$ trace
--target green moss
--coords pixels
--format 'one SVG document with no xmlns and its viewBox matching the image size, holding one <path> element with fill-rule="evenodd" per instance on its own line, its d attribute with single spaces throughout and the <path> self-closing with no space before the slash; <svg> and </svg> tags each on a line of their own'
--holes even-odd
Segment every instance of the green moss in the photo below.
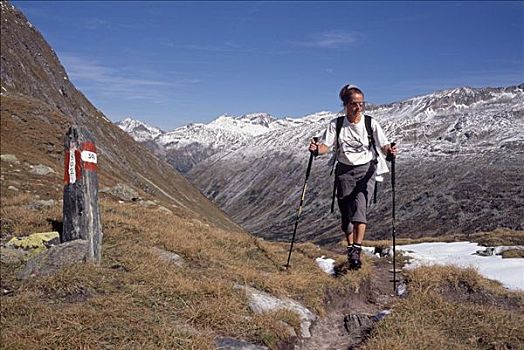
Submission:
<svg viewBox="0 0 524 350">
<path fill-rule="evenodd" d="M 26 237 L 13 237 L 7 244 L 7 246 L 24 249 L 25 250 L 31 250 L 31 255 L 37 254 L 47 249 L 44 243 L 59 238 L 59 233 L 55 231 L 50 232 L 36 233 L 30 235 Z"/>
</svg>

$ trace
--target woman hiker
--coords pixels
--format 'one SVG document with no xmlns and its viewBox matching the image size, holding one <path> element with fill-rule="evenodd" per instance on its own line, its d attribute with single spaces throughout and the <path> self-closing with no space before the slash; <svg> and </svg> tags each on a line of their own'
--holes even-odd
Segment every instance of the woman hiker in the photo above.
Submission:
<svg viewBox="0 0 524 350">
<path fill-rule="evenodd" d="M 377 169 L 377 164 L 384 164 L 386 171 L 382 170 L 378 173 L 388 172 L 383 156 L 389 154 L 395 158 L 397 151 L 397 147 L 391 145 L 379 124 L 374 118 L 365 117 L 363 113 L 365 107 L 364 94 L 361 89 L 353 85 L 345 85 L 341 90 L 339 95 L 344 107 L 345 117 L 340 118 L 337 138 L 337 118 L 332 120 L 317 142 L 312 141 L 309 146 L 309 151 L 315 154 L 326 154 L 331 147 L 335 147 L 335 155 L 337 162 L 335 173 L 336 196 L 341 215 L 341 228 L 345 235 L 348 244 L 347 248 L 348 262 L 351 269 L 357 269 L 361 267 L 360 255 L 367 222 L 367 210 L 373 196 Z M 372 135 L 368 135 L 365 119 L 369 118 Z"/>
</svg>

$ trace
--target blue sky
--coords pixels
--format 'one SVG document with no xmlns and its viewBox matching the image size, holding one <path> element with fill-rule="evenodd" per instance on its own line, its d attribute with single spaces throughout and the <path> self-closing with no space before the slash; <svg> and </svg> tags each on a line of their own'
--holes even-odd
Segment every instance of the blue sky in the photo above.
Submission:
<svg viewBox="0 0 524 350">
<path fill-rule="evenodd" d="M 255 112 L 267 112 L 278 118 L 299 117 L 324 110 L 337 111 L 341 109 L 337 91 L 346 83 L 358 84 L 365 92 L 367 101 L 380 104 L 393 102 L 443 89 L 465 86 L 478 87 L 516 85 L 524 82 L 524 2 L 484 1 L 375 2 L 282 1 L 248 2 L 92 1 L 12 1 L 36 27 L 55 50 L 73 82 L 113 122 L 130 116 L 167 130 L 192 122 L 208 122 L 225 113 L 239 115 Z"/>
</svg>

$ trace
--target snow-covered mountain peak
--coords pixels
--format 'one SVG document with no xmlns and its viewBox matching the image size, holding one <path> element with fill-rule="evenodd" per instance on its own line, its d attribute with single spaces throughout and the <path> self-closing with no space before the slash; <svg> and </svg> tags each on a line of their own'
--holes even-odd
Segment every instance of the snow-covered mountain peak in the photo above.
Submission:
<svg viewBox="0 0 524 350">
<path fill-rule="evenodd" d="M 302 118 L 301 119 L 306 122 L 315 123 L 328 121 L 338 116 L 337 115 L 337 114 L 333 112 L 329 111 L 321 111 L 319 112 L 307 115 Z"/>
<path fill-rule="evenodd" d="M 143 142 L 153 140 L 160 135 L 164 133 L 161 129 L 148 125 L 141 121 L 128 117 L 123 120 L 116 123 L 116 125 L 129 134 L 138 142 Z"/>
<path fill-rule="evenodd" d="M 238 117 L 225 114 L 220 116 L 207 125 L 209 128 L 227 130 L 231 132 L 249 136 L 257 136 L 272 130 L 274 128 L 276 119 L 266 113 L 252 113 L 250 114 L 246 114 Z"/>
<path fill-rule="evenodd" d="M 502 145 L 502 142 L 522 142 L 523 118 L 517 111 L 524 109 L 524 85 L 501 88 L 475 88 L 465 87 L 443 90 L 386 105 L 370 106 L 365 111 L 378 120 L 387 134 L 399 142 L 413 145 L 413 153 L 434 152 L 438 149 L 444 155 L 473 149 L 479 144 Z M 254 144 L 253 152 L 258 152 L 259 137 L 271 139 L 270 147 L 281 147 L 285 144 L 287 149 L 298 147 L 306 140 L 319 133 L 331 119 L 335 118 L 339 113 L 330 111 L 322 111 L 297 118 L 276 119 L 266 113 L 253 113 L 237 116 L 226 114 L 221 115 L 208 124 L 196 123 L 183 126 L 167 133 L 155 134 L 148 138 L 142 135 L 142 139 L 153 139 L 167 151 L 184 149 L 195 154 L 195 147 L 204 147 L 207 156 L 220 150 L 249 149 L 248 144 Z M 138 126 L 141 131 L 150 130 L 142 122 L 126 120 L 128 127 Z M 128 132 L 136 139 L 141 135 L 137 132 Z"/>
<path fill-rule="evenodd" d="M 270 123 L 274 122 L 277 119 L 267 113 L 252 113 L 248 114 L 245 114 L 237 119 L 241 120 L 255 124 L 259 124 L 268 127 Z"/>
</svg>

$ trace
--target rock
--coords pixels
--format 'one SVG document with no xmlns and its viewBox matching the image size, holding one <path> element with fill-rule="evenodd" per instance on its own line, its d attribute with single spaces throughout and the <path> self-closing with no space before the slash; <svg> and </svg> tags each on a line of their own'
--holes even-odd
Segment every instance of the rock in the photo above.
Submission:
<svg viewBox="0 0 524 350">
<path fill-rule="evenodd" d="M 503 252 L 515 250 L 520 251 L 520 250 L 524 251 L 524 246 L 520 245 L 518 246 L 503 246 L 491 247 L 487 247 L 483 250 L 479 250 L 474 253 L 475 254 L 481 256 L 487 256 L 502 255 Z"/>
<path fill-rule="evenodd" d="M 56 201 L 52 199 L 48 199 L 50 200 L 38 200 L 28 205 L 28 208 L 34 210 L 38 210 L 47 208 L 51 208 L 56 205 Z"/>
<path fill-rule="evenodd" d="M 352 341 L 350 348 L 351 350 L 363 342 L 378 322 L 388 315 L 391 314 L 391 310 L 384 310 L 374 315 L 360 314 L 349 314 L 344 317 L 344 327 Z"/>
<path fill-rule="evenodd" d="M 344 327 L 352 341 L 351 348 L 357 346 L 365 340 L 366 336 L 368 336 L 373 328 L 375 323 L 371 315 L 359 314 L 352 314 L 344 316 Z"/>
<path fill-rule="evenodd" d="M 20 265 L 26 261 L 28 254 L 28 252 L 24 250 L 11 247 L 0 247 L 0 263 L 7 265 Z"/>
<path fill-rule="evenodd" d="M 296 339 L 297 337 L 297 335 L 293 327 L 287 323 L 283 321 L 279 321 L 278 324 L 279 324 L 285 328 L 290 338 L 292 338 Z"/>
<path fill-rule="evenodd" d="M 19 189 L 11 185 L 9 187 L 8 185 L 8 190 L 17 191 L 19 191 Z"/>
<path fill-rule="evenodd" d="M 51 231 L 53 232 L 35 233 L 30 235 L 26 237 L 13 237 L 6 245 L 6 247 L 11 248 L 18 248 L 26 250 L 31 250 L 30 254 L 33 255 L 37 254 L 47 249 L 46 245 L 43 243 L 59 242 L 59 233 L 55 231 Z"/>
<path fill-rule="evenodd" d="M 14 293 L 14 290 L 9 287 L 1 287 L 1 293 L 3 296 L 10 295 Z"/>
<path fill-rule="evenodd" d="M 312 323 L 317 317 L 308 309 L 299 303 L 289 298 L 285 298 L 279 299 L 267 293 L 245 286 L 236 285 L 235 288 L 244 289 L 249 299 L 249 306 L 254 313 L 263 313 L 283 309 L 287 309 L 294 312 L 298 315 L 301 322 L 301 336 L 304 338 L 311 338 L 310 328 Z"/>
<path fill-rule="evenodd" d="M 157 206 L 157 203 L 153 202 L 155 201 L 148 200 L 144 200 L 146 201 L 140 201 L 139 204 L 145 207 L 152 207 Z"/>
<path fill-rule="evenodd" d="M 402 280 L 398 283 L 397 288 L 397 296 L 401 296 L 402 297 L 407 296 L 406 294 L 408 290 L 407 287 L 406 282 L 403 280 Z"/>
<path fill-rule="evenodd" d="M 474 254 L 481 256 L 490 256 L 495 255 L 493 247 L 487 247 L 483 250 L 479 250 Z"/>
<path fill-rule="evenodd" d="M 375 322 L 377 322 L 381 320 L 386 317 L 386 316 L 391 314 L 391 310 L 383 310 L 372 316 L 372 320 Z"/>
<path fill-rule="evenodd" d="M 30 173 L 38 175 L 47 175 L 51 173 L 55 173 L 55 171 L 50 167 L 41 164 L 34 166 L 30 166 L 31 168 Z"/>
<path fill-rule="evenodd" d="M 379 257 L 392 257 L 393 252 L 391 247 L 375 247 L 373 253 L 373 254 L 378 256 Z"/>
<path fill-rule="evenodd" d="M 177 254 L 173 252 L 167 251 L 163 249 L 155 247 L 154 248 L 153 246 L 152 251 L 161 258 L 161 260 L 165 261 L 165 262 L 174 264 L 180 267 L 182 267 L 183 266 L 185 262 L 183 258 Z"/>
<path fill-rule="evenodd" d="M 22 270 L 18 274 L 17 278 L 24 280 L 33 277 L 48 276 L 56 273 L 62 269 L 77 263 L 85 261 L 87 255 L 88 241 L 78 239 L 54 246 L 30 259 Z"/>
<path fill-rule="evenodd" d="M 169 209 L 163 206 L 158 206 L 160 207 L 156 210 L 161 211 L 162 211 L 169 214 L 173 214 L 173 212 Z"/>
<path fill-rule="evenodd" d="M 15 155 L 11 154 L 4 154 L 0 155 L 0 160 L 3 161 L 10 163 L 12 163 L 19 164 L 20 162 Z"/>
<path fill-rule="evenodd" d="M 238 340 L 233 338 L 225 337 L 220 337 L 215 339 L 215 344 L 217 347 L 217 349 L 224 350 L 269 350 L 267 347 L 263 346 L 254 345 L 242 340 Z"/>
<path fill-rule="evenodd" d="M 520 245 L 518 246 L 498 246 L 494 248 L 494 254 L 496 255 L 500 255 L 504 252 L 514 250 L 519 250 L 523 251 L 524 250 L 524 246 Z"/>
<path fill-rule="evenodd" d="M 136 201 L 140 199 L 140 198 L 137 192 L 132 188 L 124 184 L 120 183 L 117 184 L 117 185 L 111 188 L 105 188 L 100 190 L 100 192 L 105 193 L 107 193 L 121 200 L 129 202 L 132 201 Z"/>
</svg>

